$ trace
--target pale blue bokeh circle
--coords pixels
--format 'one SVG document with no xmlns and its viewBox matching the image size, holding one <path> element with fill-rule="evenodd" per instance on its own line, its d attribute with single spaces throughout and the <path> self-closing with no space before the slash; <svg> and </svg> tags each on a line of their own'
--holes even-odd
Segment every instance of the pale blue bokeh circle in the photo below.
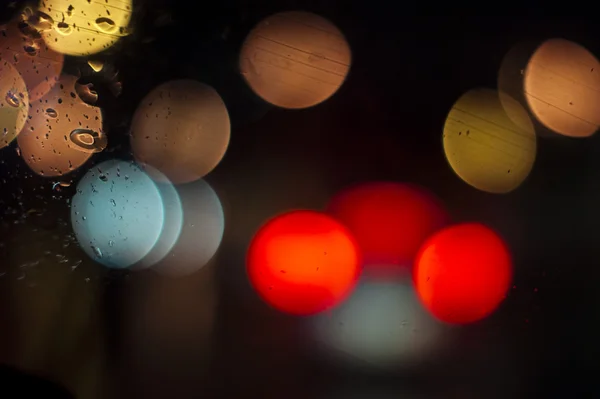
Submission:
<svg viewBox="0 0 600 399">
<path fill-rule="evenodd" d="M 183 221 L 183 215 L 181 199 L 177 191 L 172 184 L 170 184 L 165 176 L 161 183 L 156 183 L 163 201 L 164 217 L 164 222 L 161 234 L 157 242 L 151 251 L 136 265 L 135 269 L 145 269 L 153 266 L 159 263 L 172 249 L 178 240 L 182 231 Z M 160 173 L 156 169 L 152 173 Z"/>
<path fill-rule="evenodd" d="M 120 269 L 129 267 L 144 258 L 155 246 L 162 232 L 165 213 L 161 192 L 154 182 L 140 167 L 133 163 L 119 160 L 109 160 L 95 166 L 87 172 L 77 185 L 77 192 L 72 199 L 71 210 L 71 223 L 78 242 L 89 257 L 110 268 Z"/>
<path fill-rule="evenodd" d="M 183 214 L 182 203 L 178 192 L 168 178 L 160 171 L 147 164 L 138 164 L 152 178 L 161 195 L 163 203 L 164 217 L 164 221 L 160 237 L 150 252 L 145 257 L 135 264 L 131 266 L 131 270 L 143 270 L 154 266 L 162 261 L 171 251 L 179 239 L 182 230 L 183 222 Z"/>
<path fill-rule="evenodd" d="M 152 269 L 160 274 L 178 277 L 190 275 L 196 272 L 206 265 L 216 254 L 223 238 L 225 223 L 223 207 L 217 193 L 205 180 L 201 179 L 194 182 L 176 186 L 181 202 L 183 213 L 183 223 L 179 237 L 169 254 L 158 264 Z"/>
</svg>

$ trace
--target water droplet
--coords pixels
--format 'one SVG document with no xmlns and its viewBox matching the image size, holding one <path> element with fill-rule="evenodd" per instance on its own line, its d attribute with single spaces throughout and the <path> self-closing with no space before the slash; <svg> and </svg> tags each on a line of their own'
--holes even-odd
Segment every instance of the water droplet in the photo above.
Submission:
<svg viewBox="0 0 600 399">
<path fill-rule="evenodd" d="M 98 99 L 98 94 L 93 89 L 93 83 L 83 84 L 75 83 L 75 89 L 78 96 L 86 103 L 90 105 L 94 105 Z M 76 97 L 74 93 L 71 93 L 72 97 Z"/>
<path fill-rule="evenodd" d="M 97 247 L 92 245 L 91 247 L 95 256 L 99 258 L 102 258 L 103 255 L 100 249 L 100 248 Z"/>
<path fill-rule="evenodd" d="M 114 246 L 114 242 L 113 240 L 109 240 L 108 243 L 109 247 L 113 247 Z"/>
<path fill-rule="evenodd" d="M 108 181 L 108 179 L 106 175 L 102 174 L 100 174 L 99 177 L 100 180 L 104 182 Z"/>
<path fill-rule="evenodd" d="M 29 43 L 23 46 L 25 53 L 30 56 L 36 56 L 38 53 L 38 49 L 39 51 L 37 44 L 33 43 Z"/>
<path fill-rule="evenodd" d="M 53 19 L 49 15 L 44 13 L 40 11 L 36 11 L 26 18 L 26 23 L 34 28 L 39 31 L 43 31 L 50 30 L 54 24 Z"/>
<path fill-rule="evenodd" d="M 52 108 L 47 108 L 45 111 L 47 117 L 51 118 L 53 119 L 58 117 L 58 112 Z"/>
<path fill-rule="evenodd" d="M 80 264 L 81 266 L 82 260 L 80 260 L 76 261 L 72 266 L 71 264 L 71 270 L 75 270 Z"/>
<path fill-rule="evenodd" d="M 26 37 L 27 37 L 35 39 L 41 39 L 41 35 L 35 27 L 31 25 L 26 22 L 19 22 L 18 27 L 19 31 Z"/>
<path fill-rule="evenodd" d="M 95 72 L 100 72 L 104 68 L 104 64 L 103 61 L 95 60 L 88 60 L 88 64 L 94 71 Z"/>
<path fill-rule="evenodd" d="M 114 22 L 114 21 L 109 18 L 103 17 L 101 17 L 96 19 L 94 23 L 98 30 L 105 33 L 115 33 L 118 29 L 118 28 Z"/>
<path fill-rule="evenodd" d="M 64 22 L 58 22 L 54 27 L 55 30 L 59 33 L 64 36 L 66 36 L 70 35 L 73 31 L 73 30 L 72 26 Z"/>
<path fill-rule="evenodd" d="M 12 91 L 8 91 L 6 95 L 6 100 L 8 104 L 14 107 L 19 107 L 21 103 L 21 102 L 16 94 L 15 95 Z"/>
<path fill-rule="evenodd" d="M 114 199 L 110 199 L 111 204 L 116 207 L 116 201 Z"/>
<path fill-rule="evenodd" d="M 117 81 L 116 81 L 112 83 L 109 88 L 114 97 L 119 97 L 122 92 L 122 83 Z"/>
<path fill-rule="evenodd" d="M 69 137 L 72 144 L 74 144 L 76 149 L 83 152 L 91 153 L 95 153 L 103 151 L 107 145 L 107 140 L 106 136 L 101 132 L 96 132 L 92 130 L 88 129 L 76 129 L 71 132 Z"/>
</svg>

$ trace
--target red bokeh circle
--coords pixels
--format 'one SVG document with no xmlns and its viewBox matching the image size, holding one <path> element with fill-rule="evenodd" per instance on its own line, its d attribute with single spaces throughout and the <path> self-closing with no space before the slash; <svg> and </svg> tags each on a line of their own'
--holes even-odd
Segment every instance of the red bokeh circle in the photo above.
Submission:
<svg viewBox="0 0 600 399">
<path fill-rule="evenodd" d="M 327 208 L 327 212 L 350 229 L 358 241 L 366 267 L 372 272 L 381 271 L 391 265 L 411 267 L 415 256 L 420 247 L 427 237 L 446 225 L 449 218 L 447 213 L 439 201 L 431 193 L 415 185 L 390 182 L 373 182 L 359 185 L 341 192 L 333 198 Z"/>
<path fill-rule="evenodd" d="M 492 313 L 504 299 L 512 278 L 512 265 L 509 251 L 505 243 L 493 230 L 479 223 L 466 223 L 448 227 L 436 233 L 425 242 L 415 260 L 413 271 L 414 282 L 419 296 L 425 307 L 437 318 L 447 323 L 462 324 L 470 323 L 482 319 Z"/>
<path fill-rule="evenodd" d="M 355 240 L 349 230 L 330 216 L 320 212 L 300 210 L 286 213 L 273 218 L 261 227 L 251 242 L 247 256 L 247 271 L 251 283 L 262 299 L 275 308 L 283 312 L 296 315 L 310 315 L 329 309 L 344 300 L 357 282 L 361 270 L 360 253 Z"/>
</svg>

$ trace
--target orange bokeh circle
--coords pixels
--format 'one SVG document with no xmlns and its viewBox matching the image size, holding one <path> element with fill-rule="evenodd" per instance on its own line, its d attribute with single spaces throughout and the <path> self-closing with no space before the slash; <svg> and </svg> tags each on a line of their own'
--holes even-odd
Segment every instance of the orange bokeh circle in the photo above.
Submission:
<svg viewBox="0 0 600 399">
<path fill-rule="evenodd" d="M 493 230 L 479 223 L 465 223 L 448 227 L 436 233 L 425 242 L 416 258 L 413 273 L 414 282 L 420 298 L 425 307 L 437 318 L 444 322 L 456 324 L 467 324 L 483 319 L 494 311 L 504 299 L 512 278 L 512 265 L 509 251 L 505 243 Z"/>
<path fill-rule="evenodd" d="M 356 283 L 360 274 L 360 256 L 358 247 L 350 232 L 341 224 L 326 214 L 314 211 L 299 210 L 286 213 L 273 218 L 261 227 L 251 242 L 247 256 L 247 271 L 251 283 L 262 299 L 273 307 L 283 312 L 296 315 L 306 315 L 315 314 L 331 308 L 345 299 Z"/>
</svg>

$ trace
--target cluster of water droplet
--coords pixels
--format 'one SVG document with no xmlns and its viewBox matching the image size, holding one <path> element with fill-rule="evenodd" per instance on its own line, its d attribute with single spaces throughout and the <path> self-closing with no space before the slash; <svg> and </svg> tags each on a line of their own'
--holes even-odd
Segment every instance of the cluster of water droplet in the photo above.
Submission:
<svg viewBox="0 0 600 399">
<path fill-rule="evenodd" d="M 131 15 L 131 1 L 106 0 L 102 2 L 82 0 L 78 1 L 56 0 L 45 0 L 41 5 L 38 14 L 42 15 L 46 26 L 51 27 L 40 33 L 48 45 L 55 50 L 64 54 L 79 56 L 84 56 L 97 53 L 110 47 L 120 38 L 129 34 L 128 26 Z"/>
</svg>

